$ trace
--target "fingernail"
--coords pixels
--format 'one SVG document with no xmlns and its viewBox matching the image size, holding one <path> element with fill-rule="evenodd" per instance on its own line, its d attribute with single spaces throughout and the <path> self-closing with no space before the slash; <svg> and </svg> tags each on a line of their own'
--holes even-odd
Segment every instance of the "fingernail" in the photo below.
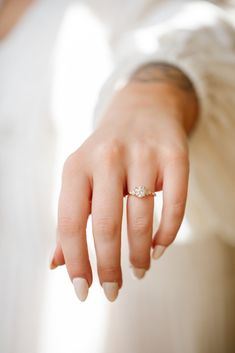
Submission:
<svg viewBox="0 0 235 353">
<path fill-rule="evenodd" d="M 75 278 L 74 277 L 73 282 L 74 288 L 77 296 L 80 301 L 85 301 L 88 295 L 89 287 L 86 279 L 79 277 Z"/>
<path fill-rule="evenodd" d="M 154 249 L 152 254 L 152 258 L 155 259 L 155 260 L 160 258 L 163 254 L 166 249 L 166 247 L 161 245 L 156 245 Z"/>
<path fill-rule="evenodd" d="M 117 298 L 119 290 L 118 283 L 116 282 L 104 282 L 102 285 L 105 295 L 108 300 L 112 302 Z"/>
<path fill-rule="evenodd" d="M 143 268 L 137 268 L 133 266 L 131 266 L 131 270 L 130 268 L 133 277 L 136 279 L 136 278 L 141 279 L 143 278 L 146 272 L 147 271 Z"/>
<path fill-rule="evenodd" d="M 54 250 L 55 252 L 54 248 L 49 257 L 49 266 L 51 270 L 52 270 L 58 267 L 58 265 L 56 265 L 54 257 Z"/>
</svg>

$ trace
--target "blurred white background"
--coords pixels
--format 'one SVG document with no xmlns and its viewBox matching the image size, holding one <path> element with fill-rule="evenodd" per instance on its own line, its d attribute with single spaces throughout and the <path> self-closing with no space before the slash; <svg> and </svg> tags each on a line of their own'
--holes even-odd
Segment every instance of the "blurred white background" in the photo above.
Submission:
<svg viewBox="0 0 235 353">
<path fill-rule="evenodd" d="M 111 63 L 105 37 L 105 30 L 91 12 L 83 5 L 74 2 L 66 9 L 59 31 L 52 62 L 53 75 L 51 103 L 54 122 L 57 128 L 57 154 L 55 177 L 55 189 L 53 214 L 56 215 L 60 182 L 61 171 L 65 158 L 80 145 L 90 133 L 92 128 L 92 116 L 100 88 L 111 69 Z M 106 317 L 105 312 L 109 304 L 104 297 L 102 289 L 99 284 L 95 268 L 95 256 L 89 221 L 88 234 L 90 254 L 94 271 L 94 281 L 89 293 L 89 297 L 85 303 L 80 303 L 74 292 L 65 268 L 60 268 L 48 274 L 48 284 L 44 310 L 40 352 L 46 353 L 53 352 L 63 353 L 68 352 L 102 352 L 106 327 Z"/>
<path fill-rule="evenodd" d="M 94 283 L 90 291 L 88 300 L 84 303 L 79 302 L 68 277 L 65 267 L 50 272 L 48 253 L 54 249 L 57 205 L 62 167 L 66 157 L 77 148 L 91 132 L 92 124 L 92 114 L 100 87 L 111 69 L 111 62 L 105 40 L 105 30 L 87 8 L 77 2 L 62 1 L 39 1 L 30 6 L 15 27 L 2 42 L 0 48 L 0 92 L 1 170 L 5 170 L 1 177 L 1 199 L 6 201 L 1 210 L 1 253 L 6 255 L 1 257 L 1 326 L 0 349 L 1 353 L 33 353 L 98 352 L 103 343 L 106 325 L 105 312 L 109 304 L 105 298 L 94 271 Z M 89 230 L 90 254 L 95 269 L 93 242 Z M 17 203 L 17 199 L 25 200 L 25 204 Z M 19 223 L 29 225 L 20 227 Z M 13 221 L 14 227 L 8 226 Z M 10 199 L 9 208 L 6 203 Z M 16 184 L 15 179 L 21 179 Z M 13 184 L 17 185 L 12 189 Z"/>
<path fill-rule="evenodd" d="M 152 278 L 147 276 L 145 286 L 133 281 L 129 287 L 125 286 L 120 293 L 120 302 L 124 298 L 121 315 L 116 323 L 119 302 L 109 303 L 105 298 L 96 274 L 95 255 L 90 222 L 88 228 L 88 240 L 94 278 L 87 301 L 83 303 L 78 301 L 64 266 L 53 271 L 49 271 L 49 253 L 54 250 L 57 205 L 62 167 L 66 157 L 80 145 L 92 131 L 92 117 L 100 88 L 112 69 L 112 60 L 107 43 L 107 31 L 90 10 L 78 1 L 66 0 L 42 0 L 34 3 L 27 11 L 14 29 L 0 44 L 0 137 L 1 141 L 0 160 L 0 196 L 3 201 L 0 207 L 1 235 L 0 242 L 0 299 L 0 353 L 109 353 L 105 339 L 109 332 L 113 346 L 129 328 L 129 323 L 134 327 L 129 341 L 122 343 L 128 352 L 128 344 L 143 353 L 142 345 L 149 348 L 155 339 L 156 329 L 154 325 L 159 319 L 166 333 L 170 322 L 178 340 L 177 330 L 184 331 L 169 320 L 173 314 L 180 316 L 182 306 L 186 311 L 192 309 L 194 294 L 199 297 L 198 307 L 208 308 L 208 296 L 198 296 L 204 289 L 204 283 L 199 286 L 194 279 L 198 273 L 202 274 L 205 268 L 214 269 L 213 261 L 208 258 L 206 250 L 212 249 L 210 241 L 193 249 L 185 245 L 185 252 L 178 249 L 166 267 L 165 257 L 159 266 L 153 263 Z M 190 230 L 184 222 L 178 242 L 183 242 L 190 237 Z M 156 292 L 160 304 L 154 313 L 151 305 L 137 307 L 148 298 L 150 304 L 156 301 Z M 195 321 L 203 329 L 201 313 L 196 309 Z M 205 273 L 205 281 L 210 287 L 211 273 L 208 269 Z M 214 253 L 216 268 L 220 269 L 216 244 Z M 138 336 L 146 322 L 146 336 Z M 124 283 L 132 280 L 130 274 L 125 272 Z M 149 329 L 151 334 L 149 342 L 145 341 Z M 181 294 L 185 288 L 186 302 Z M 125 269 L 129 265 L 125 257 L 124 262 Z M 192 264 L 192 269 L 187 270 L 187 263 Z M 111 320 L 109 315 L 111 306 L 113 310 Z M 217 272 L 214 281 L 217 289 Z M 155 281 L 154 275 L 160 282 Z"/>
<path fill-rule="evenodd" d="M 65 158 L 81 144 L 92 130 L 92 116 L 100 87 L 111 69 L 111 63 L 105 37 L 105 30 L 94 16 L 82 5 L 74 3 L 68 7 L 64 16 L 58 36 L 53 61 L 52 110 L 57 128 L 58 141 L 57 156 L 57 166 L 55 175 L 56 183 L 53 214 L 56 215 L 58 195 L 60 186 L 61 169 Z M 61 353 L 70 352 L 102 352 L 106 327 L 105 313 L 108 305 L 98 281 L 95 271 L 95 256 L 89 221 L 88 234 L 90 254 L 94 271 L 94 281 L 89 293 L 86 303 L 80 303 L 76 297 L 64 266 L 48 274 L 48 287 L 44 310 L 42 335 L 40 352 L 46 353 L 55 352 Z"/>
</svg>

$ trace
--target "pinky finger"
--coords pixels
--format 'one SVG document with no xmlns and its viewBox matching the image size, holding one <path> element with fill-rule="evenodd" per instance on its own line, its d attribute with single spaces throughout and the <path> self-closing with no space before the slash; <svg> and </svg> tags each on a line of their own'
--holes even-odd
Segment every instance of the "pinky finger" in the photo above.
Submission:
<svg viewBox="0 0 235 353">
<path fill-rule="evenodd" d="M 177 159 L 167 164 L 164 171 L 163 186 L 163 206 L 161 219 L 160 223 L 159 228 L 153 240 L 153 244 L 154 250 L 152 256 L 154 259 L 158 259 L 162 255 L 166 249 L 174 240 L 180 227 L 183 220 L 186 202 L 188 185 L 189 167 L 189 163 L 187 159 Z"/>
</svg>

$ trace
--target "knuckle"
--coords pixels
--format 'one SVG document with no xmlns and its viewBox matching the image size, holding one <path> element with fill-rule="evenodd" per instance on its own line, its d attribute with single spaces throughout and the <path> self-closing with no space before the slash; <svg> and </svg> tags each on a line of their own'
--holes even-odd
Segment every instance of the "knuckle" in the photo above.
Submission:
<svg viewBox="0 0 235 353">
<path fill-rule="evenodd" d="M 74 152 L 67 157 L 64 163 L 63 168 L 63 177 L 65 177 L 68 175 L 70 176 L 74 174 L 77 174 L 77 172 L 81 163 L 81 154 L 78 149 L 76 152 Z"/>
<path fill-rule="evenodd" d="M 141 141 L 136 141 L 132 146 L 132 153 L 135 160 L 137 160 L 142 163 L 150 163 L 153 159 L 155 157 L 155 153 L 154 149 L 145 142 L 140 140 Z"/>
<path fill-rule="evenodd" d="M 101 236 L 103 240 L 107 239 L 108 240 L 112 239 L 116 235 L 119 230 L 120 226 L 117 222 L 114 221 L 112 217 L 101 217 L 97 219 L 95 223 L 95 228 L 97 235 Z"/>
<path fill-rule="evenodd" d="M 58 220 L 58 229 L 59 233 L 62 237 L 65 236 L 73 236 L 79 234 L 80 234 L 84 231 L 84 227 L 75 220 L 69 217 L 60 217 Z"/>
<path fill-rule="evenodd" d="M 107 274 L 118 274 L 116 273 L 120 272 L 120 266 L 116 265 L 117 266 L 113 265 L 112 266 L 104 265 L 100 265 L 102 264 L 98 265 L 98 269 L 99 273 L 104 274 L 104 273 Z"/>
<path fill-rule="evenodd" d="M 116 280 L 119 281 L 121 280 L 121 270 L 120 265 L 108 265 L 110 266 L 106 265 L 98 265 L 98 271 L 99 277 L 105 281 L 111 281 L 111 282 Z"/>
<path fill-rule="evenodd" d="M 97 151 L 99 160 L 101 159 L 103 163 L 104 163 L 107 165 L 112 165 L 117 162 L 120 158 L 122 154 L 123 150 L 123 147 L 119 140 L 115 138 L 111 138 L 98 146 Z"/>
<path fill-rule="evenodd" d="M 145 255 L 144 259 L 143 256 L 138 256 L 136 253 L 130 254 L 129 260 L 132 265 L 137 268 L 143 268 L 147 270 L 150 268 L 150 251 L 149 254 Z"/>
<path fill-rule="evenodd" d="M 78 257 L 80 256 L 75 256 L 75 254 L 70 254 L 66 259 L 66 266 L 71 278 L 77 277 L 90 278 L 91 278 L 92 273 L 91 271 L 91 267 L 89 262 L 88 259 L 83 259 Z"/>
<path fill-rule="evenodd" d="M 189 155 L 188 151 L 185 148 L 175 147 L 166 152 L 167 158 L 168 163 L 182 163 L 187 166 L 188 164 L 189 166 Z"/>
<path fill-rule="evenodd" d="M 140 216 L 133 219 L 133 221 L 131 223 L 130 229 L 132 233 L 134 233 L 137 237 L 138 235 L 142 236 L 146 235 L 149 233 L 151 229 L 151 225 L 149 221 L 146 217 Z"/>
<path fill-rule="evenodd" d="M 63 169 L 66 170 L 70 169 L 74 166 L 75 160 L 75 154 L 73 153 L 69 155 L 66 159 L 64 163 Z"/>
</svg>

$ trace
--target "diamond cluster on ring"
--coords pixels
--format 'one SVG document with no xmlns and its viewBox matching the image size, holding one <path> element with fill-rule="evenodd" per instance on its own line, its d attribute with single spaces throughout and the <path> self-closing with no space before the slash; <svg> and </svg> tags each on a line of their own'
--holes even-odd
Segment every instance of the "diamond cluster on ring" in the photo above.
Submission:
<svg viewBox="0 0 235 353">
<path fill-rule="evenodd" d="M 144 186 L 138 186 L 136 187 L 135 187 L 133 191 L 134 191 L 134 193 L 136 196 L 141 198 L 148 195 L 148 191 L 146 187 Z"/>
</svg>

